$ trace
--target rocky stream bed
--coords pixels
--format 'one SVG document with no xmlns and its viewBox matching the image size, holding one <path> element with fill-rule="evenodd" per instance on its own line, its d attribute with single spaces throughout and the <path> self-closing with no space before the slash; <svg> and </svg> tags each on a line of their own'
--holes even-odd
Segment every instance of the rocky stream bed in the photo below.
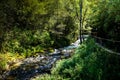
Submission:
<svg viewBox="0 0 120 80">
<path fill-rule="evenodd" d="M 78 40 L 74 43 L 73 43 L 69 46 L 63 48 L 57 49 L 55 49 L 53 53 L 48 53 L 48 55 L 43 55 L 39 54 L 38 56 L 34 57 L 30 57 L 23 60 L 18 63 L 19 64 L 21 65 L 15 69 L 8 71 L 4 72 L 3 76 L 2 74 L 2 79 L 0 79 L 1 80 L 29 80 L 37 75 L 43 74 L 45 73 L 49 73 L 49 75 L 51 71 L 50 71 L 53 66 L 53 64 L 54 66 L 56 61 L 61 59 L 68 58 L 71 56 L 71 53 L 74 53 L 75 48 L 77 48 L 79 43 L 79 40 Z"/>
</svg>

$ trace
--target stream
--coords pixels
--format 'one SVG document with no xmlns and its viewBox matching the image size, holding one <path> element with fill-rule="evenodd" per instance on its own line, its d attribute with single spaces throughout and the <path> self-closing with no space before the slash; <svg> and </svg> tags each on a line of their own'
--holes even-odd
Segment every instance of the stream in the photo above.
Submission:
<svg viewBox="0 0 120 80">
<path fill-rule="evenodd" d="M 80 40 L 77 40 L 77 41 L 68 46 L 63 48 L 55 49 L 53 53 L 49 53 L 48 55 L 41 55 L 41 54 L 36 57 L 31 57 L 27 58 L 20 62 L 20 66 L 17 68 L 4 73 L 2 77 L 2 80 L 29 80 L 37 75 L 43 74 L 46 73 L 50 74 L 51 71 L 50 71 L 53 65 L 55 65 L 55 62 L 58 60 L 68 58 L 71 56 L 71 53 L 74 53 L 75 47 L 76 49 L 79 45 Z"/>
</svg>

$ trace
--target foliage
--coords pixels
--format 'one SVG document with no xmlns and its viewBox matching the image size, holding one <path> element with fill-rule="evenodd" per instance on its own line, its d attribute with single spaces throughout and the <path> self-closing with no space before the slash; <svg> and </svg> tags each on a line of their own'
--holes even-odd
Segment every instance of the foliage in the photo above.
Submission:
<svg viewBox="0 0 120 80">
<path fill-rule="evenodd" d="M 4 70 L 6 69 L 7 62 L 6 59 L 5 60 L 3 55 L 0 55 L 0 70 Z M 0 71 L 1 74 L 2 71 Z"/>
<path fill-rule="evenodd" d="M 120 50 L 119 46 L 120 44 L 119 42 L 115 42 L 120 40 L 119 34 L 120 36 L 120 23 L 119 25 L 120 19 L 120 5 L 119 7 L 120 1 L 118 0 L 102 0 L 100 1 L 94 1 L 90 3 L 91 5 L 91 14 L 89 24 L 93 29 L 97 31 L 97 36 L 104 38 L 106 38 L 111 40 L 113 41 L 105 41 L 106 45 L 111 48 L 114 48 L 115 49 L 116 47 L 119 52 Z"/>
<path fill-rule="evenodd" d="M 18 55 L 22 57 L 27 57 L 34 56 L 38 53 L 45 53 L 45 51 L 49 52 L 52 51 L 53 48 L 57 48 L 66 46 L 76 39 L 76 32 L 77 28 L 75 25 L 75 21 L 73 20 L 73 16 L 69 14 L 67 9 L 66 7 L 67 5 L 71 6 L 69 4 L 63 5 L 63 1 L 59 0 L 58 1 L 54 0 L 24 0 L 1 0 L 0 3 L 0 46 L 0 55 L 4 55 L 2 54 L 8 55 L 7 53 L 15 54 L 9 58 L 16 58 L 18 57 L 14 57 Z M 4 68 L 7 64 L 8 60 L 13 61 L 7 57 L 3 59 L 1 59 L 2 56 L 0 56 L 0 58 L 2 62 L 0 63 L 1 69 L 5 69 Z M 57 2 L 59 5 L 59 6 L 56 4 Z"/>
<path fill-rule="evenodd" d="M 64 5 L 63 1 L 59 0 L 58 1 L 54 0 L 48 0 L 50 1 L 44 0 L 25 0 L 27 1 L 20 0 L 16 0 L 6 1 L 8 2 L 2 0 L 0 4 L 1 5 L 0 8 L 1 17 L 0 22 L 0 51 L 3 52 L 7 52 L 18 53 L 23 54 L 23 53 L 27 54 L 26 56 L 36 52 L 39 52 L 41 49 L 46 48 L 52 47 L 55 48 L 63 47 L 68 45 L 76 39 L 76 33 L 77 27 L 75 26 L 75 22 L 72 15 L 68 13 L 68 9 L 66 7 L 67 5 L 71 6 L 68 4 Z M 55 4 L 58 3 L 59 5 Z"/>
<path fill-rule="evenodd" d="M 60 76 L 64 78 L 62 79 L 75 80 L 114 80 L 118 78 L 119 78 L 120 73 L 119 75 L 120 66 L 119 68 L 120 62 L 120 57 L 117 55 L 109 53 L 105 51 L 99 47 L 95 44 L 94 40 L 88 39 L 90 40 L 88 40 L 81 45 L 76 51 L 74 55 L 74 57 L 73 55 L 70 59 L 64 60 L 60 60 L 62 61 L 57 62 L 57 64 L 52 70 L 52 74 L 48 76 L 55 76 L 53 77 Z M 46 76 L 44 77 L 43 75 L 44 79 Z M 40 76 L 39 79 L 41 79 Z"/>
<path fill-rule="evenodd" d="M 17 66 L 13 65 L 20 62 L 18 61 L 21 60 L 25 58 L 24 56 L 21 56 L 17 54 L 8 53 L 2 54 L 4 53 L 0 54 L 0 71 L 1 69 L 0 74 L 3 74 L 5 70 L 9 70 L 18 66 L 20 65 L 15 65 Z"/>
<path fill-rule="evenodd" d="M 1 0 L 0 3 L 0 58 L 0 69 L 5 70 L 7 65 L 8 60 L 13 61 L 19 56 L 23 57 L 21 58 L 32 56 L 37 53 L 46 53 L 43 51 L 45 51 L 52 48 L 58 48 L 66 46 L 77 39 L 78 37 L 80 16 L 79 11 L 80 10 L 79 3 L 80 0 Z M 110 80 L 117 79 L 119 76 L 119 57 L 115 55 L 109 54 L 105 51 L 96 46 L 93 40 L 89 40 L 84 43 L 76 50 L 76 54 L 71 58 L 69 60 L 65 60 L 59 61 L 57 65 L 52 71 L 52 75 L 45 75 L 41 78 L 43 79 L 47 79 L 44 77 L 48 77 L 50 79 L 55 79 L 57 76 L 61 79 L 77 80 L 79 79 L 84 80 L 88 79 L 93 80 Z M 108 38 L 116 41 L 120 39 L 120 22 L 120 4 L 119 6 L 120 2 L 119 0 L 84 0 L 83 10 L 82 25 L 83 33 L 86 29 L 87 31 L 91 27 L 96 30 L 97 30 L 97 36 L 105 38 Z M 117 50 L 120 50 L 119 47 L 119 42 L 114 42 L 113 44 L 109 43 L 106 42 L 106 45 L 113 48 L 117 48 Z M 7 54 L 10 53 L 12 54 Z"/>
<path fill-rule="evenodd" d="M 38 30 L 32 30 L 34 31 L 28 30 L 22 30 L 24 31 L 20 30 L 22 29 L 16 28 L 15 29 L 11 31 L 5 35 L 5 40 L 2 44 L 2 52 L 6 53 L 4 52 L 19 53 L 21 55 L 26 55 L 24 56 L 28 57 L 32 55 L 34 53 L 40 52 L 40 53 L 44 52 L 44 48 L 48 48 L 51 47 L 52 43 L 53 43 L 50 37 L 48 32 L 42 32 L 42 33 Z"/>
<path fill-rule="evenodd" d="M 58 76 L 51 76 L 47 74 L 44 74 L 44 75 L 36 77 L 37 78 L 31 80 L 66 80 L 68 79 L 63 79 L 62 77 Z"/>
</svg>

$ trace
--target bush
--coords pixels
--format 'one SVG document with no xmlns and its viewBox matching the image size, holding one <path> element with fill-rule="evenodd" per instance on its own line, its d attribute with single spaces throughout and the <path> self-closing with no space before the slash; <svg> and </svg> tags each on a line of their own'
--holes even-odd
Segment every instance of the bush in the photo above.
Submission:
<svg viewBox="0 0 120 80">
<path fill-rule="evenodd" d="M 60 60 L 62 61 L 57 62 L 57 64 L 52 70 L 52 74 L 48 76 L 55 76 L 53 77 L 60 76 L 64 79 L 75 80 L 118 80 L 116 79 L 120 78 L 120 65 L 119 67 L 120 63 L 120 57 L 118 55 L 112 54 L 109 53 L 105 51 L 99 47 L 95 44 L 94 40 L 88 39 L 90 40 L 88 40 L 81 45 L 76 51 L 74 55 L 74 57 L 73 55 L 70 59 L 64 60 Z"/>
<path fill-rule="evenodd" d="M 4 37 L 5 38 L 3 42 L 2 43 L 2 47 L 1 52 L 4 53 L 2 52 L 7 53 L 5 52 L 16 53 L 14 54 L 19 53 L 21 55 L 23 55 L 27 57 L 31 56 L 32 55 L 34 54 L 32 53 L 36 53 L 40 52 L 40 53 L 44 51 L 44 49 L 50 48 L 52 46 L 53 42 L 50 37 L 49 33 L 46 31 L 42 32 L 39 30 L 22 30 L 16 27 L 13 29 L 13 30 L 5 34 Z"/>
</svg>

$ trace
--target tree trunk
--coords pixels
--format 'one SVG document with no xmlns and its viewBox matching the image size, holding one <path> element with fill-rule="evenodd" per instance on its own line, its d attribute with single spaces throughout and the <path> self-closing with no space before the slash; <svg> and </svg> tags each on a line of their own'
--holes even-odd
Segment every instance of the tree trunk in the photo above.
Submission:
<svg viewBox="0 0 120 80">
<path fill-rule="evenodd" d="M 80 10 L 80 26 L 79 31 L 80 41 L 80 45 L 82 42 L 82 10 L 83 0 L 79 0 L 80 6 L 79 4 Z"/>
</svg>

